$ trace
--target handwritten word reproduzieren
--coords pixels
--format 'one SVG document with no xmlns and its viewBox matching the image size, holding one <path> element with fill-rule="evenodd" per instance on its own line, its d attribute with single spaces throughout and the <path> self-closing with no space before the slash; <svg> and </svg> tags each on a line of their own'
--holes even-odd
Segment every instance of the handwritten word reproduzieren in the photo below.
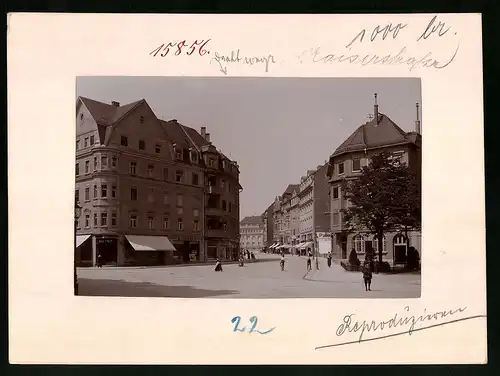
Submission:
<svg viewBox="0 0 500 376">
<path fill-rule="evenodd" d="M 209 43 L 211 39 L 205 40 L 196 40 L 191 43 L 185 40 L 178 42 L 174 42 L 164 43 L 159 46 L 152 51 L 148 54 L 154 57 L 165 57 L 170 54 L 176 56 L 180 56 L 183 52 L 186 55 L 191 56 L 196 50 L 200 57 L 210 53 L 210 51 L 206 49 L 207 44 Z"/>
<path fill-rule="evenodd" d="M 271 332 L 276 328 L 274 327 L 265 331 L 260 331 L 256 329 L 258 321 L 258 319 L 256 316 L 252 316 L 249 320 L 251 324 L 251 327 L 247 330 L 247 327 L 239 328 L 241 318 L 240 316 L 236 316 L 232 318 L 231 323 L 234 324 L 233 332 L 243 332 L 247 331 L 248 333 L 257 333 L 265 335 Z"/>
</svg>

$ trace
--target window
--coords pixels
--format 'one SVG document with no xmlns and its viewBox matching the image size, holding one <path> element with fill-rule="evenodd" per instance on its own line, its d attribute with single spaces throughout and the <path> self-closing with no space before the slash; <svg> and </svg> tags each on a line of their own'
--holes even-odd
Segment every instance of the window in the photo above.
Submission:
<svg viewBox="0 0 500 376">
<path fill-rule="evenodd" d="M 152 216 L 148 216 L 148 229 L 154 229 L 154 217 Z"/>
<path fill-rule="evenodd" d="M 98 223 L 98 217 L 97 213 L 94 213 L 94 227 L 97 227 Z"/>
<path fill-rule="evenodd" d="M 339 187 L 337 186 L 338 187 L 334 187 L 333 190 L 333 199 L 338 199 L 339 197 Z"/>
<path fill-rule="evenodd" d="M 225 186 L 225 181 L 223 178 L 221 181 L 221 188 L 224 188 Z"/>
<path fill-rule="evenodd" d="M 156 144 L 155 148 L 155 152 L 156 154 L 160 154 L 161 150 L 161 146 L 158 144 Z"/>
<path fill-rule="evenodd" d="M 116 198 L 116 185 L 113 185 L 111 188 L 111 196 L 112 198 Z"/>
<path fill-rule="evenodd" d="M 148 191 L 148 201 L 149 203 L 153 203 L 154 201 L 154 188 L 150 187 Z"/>
<path fill-rule="evenodd" d="M 182 152 L 181 150 L 176 148 L 175 151 L 175 153 L 176 159 L 181 160 L 182 158 Z"/>
<path fill-rule="evenodd" d="M 333 216 L 333 225 L 335 226 L 339 225 L 339 213 L 334 213 Z"/>
<path fill-rule="evenodd" d="M 93 146 L 95 142 L 94 135 L 90 136 L 90 145 Z"/>
<path fill-rule="evenodd" d="M 144 116 L 140 116 L 140 123 L 144 123 Z"/>
<path fill-rule="evenodd" d="M 136 175 L 136 171 L 137 163 L 135 162 L 131 162 L 129 168 L 129 173 L 132 175 Z"/>
<path fill-rule="evenodd" d="M 193 215 L 194 217 L 198 217 L 199 215 L 199 209 L 193 209 Z"/>
<path fill-rule="evenodd" d="M 117 214 L 116 212 L 112 212 L 111 217 L 111 226 L 116 226 L 117 224 Z"/>
<path fill-rule="evenodd" d="M 102 186 L 101 184 L 101 197 L 103 198 L 107 198 L 107 184 L 103 184 Z"/>
<path fill-rule="evenodd" d="M 114 156 L 112 158 L 112 167 L 116 167 L 117 165 L 117 158 L 118 157 Z"/>
<path fill-rule="evenodd" d="M 177 222 L 178 226 L 178 230 L 181 231 L 183 230 L 183 220 L 182 218 L 178 218 Z"/>
<path fill-rule="evenodd" d="M 88 174 L 90 169 L 89 166 L 90 168 L 90 163 L 87 159 L 87 161 L 85 161 L 85 174 Z"/>
<path fill-rule="evenodd" d="M 125 136 L 121 136 L 121 146 L 128 146 L 128 138 Z"/>
<path fill-rule="evenodd" d="M 76 140 L 76 150 L 79 150 L 80 148 L 80 140 Z"/>
<path fill-rule="evenodd" d="M 94 185 L 93 188 L 93 197 L 95 200 L 98 196 L 98 189 L 97 185 Z"/>
<path fill-rule="evenodd" d="M 168 229 L 169 227 L 169 220 L 168 216 L 164 216 L 163 219 L 163 229 Z"/>
<path fill-rule="evenodd" d="M 89 139 L 87 136 L 84 140 L 84 146 L 85 148 L 88 147 L 88 143 Z"/>
<path fill-rule="evenodd" d="M 226 202 L 224 199 L 222 202 L 222 208 L 225 212 L 226 210 Z"/>
<path fill-rule="evenodd" d="M 148 165 L 148 177 L 151 178 L 153 177 L 154 166 L 152 165 Z"/>
<path fill-rule="evenodd" d="M 98 158 L 96 157 L 94 157 L 94 171 L 97 171 L 98 169 Z"/>
<path fill-rule="evenodd" d="M 223 230 L 226 231 L 227 231 L 227 225 L 225 222 L 223 225 Z"/>
<path fill-rule="evenodd" d="M 233 211 L 232 210 L 232 204 L 230 201 L 228 204 L 229 212 Z"/>
<path fill-rule="evenodd" d="M 177 213 L 178 215 L 182 215 L 183 213 L 183 207 L 177 207 Z"/>
<path fill-rule="evenodd" d="M 79 176 L 79 163 L 76 163 L 75 166 L 75 172 L 76 176 Z"/>
<path fill-rule="evenodd" d="M 215 167 L 216 161 L 215 159 L 211 158 L 209 158 L 209 167 Z"/>
<path fill-rule="evenodd" d="M 101 213 L 101 226 L 107 226 L 107 213 Z"/>
<path fill-rule="evenodd" d="M 145 141 L 143 140 L 139 140 L 139 149 L 141 150 L 145 150 Z"/>
<path fill-rule="evenodd" d="M 90 227 L 90 214 L 85 214 L 85 226 L 86 228 Z"/>
<path fill-rule="evenodd" d="M 168 204 L 168 193 L 164 192 L 163 195 L 163 204 Z"/>
<path fill-rule="evenodd" d="M 133 214 L 131 214 L 129 218 L 129 227 L 134 228 L 138 227 L 137 226 L 137 215 Z"/>
<path fill-rule="evenodd" d="M 361 163 L 360 159 L 353 159 L 353 171 L 360 171 L 361 169 Z"/>
<path fill-rule="evenodd" d="M 85 201 L 89 201 L 90 199 L 90 189 L 91 188 L 87 187 L 85 189 Z"/>
<path fill-rule="evenodd" d="M 108 160 L 107 156 L 102 156 L 101 159 L 101 167 L 103 168 L 107 168 L 108 164 Z"/>
<path fill-rule="evenodd" d="M 195 231 L 199 231 L 199 222 L 198 220 L 194 220 L 193 223 L 193 230 Z"/>
<path fill-rule="evenodd" d="M 180 183 L 181 181 L 182 183 L 183 172 L 178 170 L 177 172 L 176 170 L 176 182 Z"/>
<path fill-rule="evenodd" d="M 192 184 L 194 185 L 198 185 L 199 183 L 199 178 L 197 173 L 193 173 L 192 176 Z"/>
<path fill-rule="evenodd" d="M 357 235 L 355 235 L 352 240 L 353 244 L 353 247 L 357 253 L 362 253 L 363 247 L 363 239 L 361 235 L 359 234 Z"/>
<path fill-rule="evenodd" d="M 131 196 L 130 196 L 132 201 L 137 201 L 138 194 L 137 189 L 136 187 L 132 187 L 130 193 L 131 191 Z"/>
<path fill-rule="evenodd" d="M 342 162 L 343 163 L 339 163 L 338 166 L 338 173 L 339 175 L 344 173 L 344 163 Z"/>
<path fill-rule="evenodd" d="M 168 168 L 163 168 L 163 179 L 164 181 L 168 181 Z"/>
<path fill-rule="evenodd" d="M 75 192 L 75 199 L 78 203 L 79 201 L 79 189 L 76 189 Z"/>
<path fill-rule="evenodd" d="M 194 163 L 198 163 L 198 156 L 196 152 L 192 151 L 191 154 L 191 161 Z"/>
<path fill-rule="evenodd" d="M 228 183 L 228 192 L 231 192 L 231 185 L 232 184 Z"/>
</svg>

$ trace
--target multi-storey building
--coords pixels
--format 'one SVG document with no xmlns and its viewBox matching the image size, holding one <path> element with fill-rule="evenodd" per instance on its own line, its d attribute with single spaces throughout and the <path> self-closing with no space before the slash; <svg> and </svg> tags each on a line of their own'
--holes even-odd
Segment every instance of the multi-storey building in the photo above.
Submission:
<svg viewBox="0 0 500 376">
<path fill-rule="evenodd" d="M 227 249 L 238 248 L 239 184 L 239 172 L 237 164 L 219 153 L 210 142 L 209 135 L 204 135 L 173 120 L 166 122 L 159 120 L 144 99 L 122 106 L 114 101 L 111 105 L 80 97 L 76 106 L 76 199 L 82 208 L 82 215 L 77 224 L 77 263 L 81 265 L 95 265 L 98 254 L 104 263 L 121 265 L 136 264 L 165 264 L 192 260 L 205 261 L 211 257 L 228 257 Z M 221 234 L 210 233 L 210 216 L 208 203 L 212 197 L 208 183 L 210 173 L 233 183 L 233 190 L 227 192 L 222 201 L 231 202 L 231 206 L 221 204 L 221 210 L 216 216 L 223 223 L 228 223 Z M 216 245 L 214 254 L 213 246 L 214 240 Z"/>
<path fill-rule="evenodd" d="M 261 216 L 246 216 L 240 223 L 240 249 L 252 251 L 259 251 L 263 249 L 264 245 L 264 225 Z"/>
<path fill-rule="evenodd" d="M 299 198 L 298 194 L 299 190 L 299 185 L 295 185 L 292 195 L 290 199 L 290 206 L 291 228 L 291 238 L 292 252 L 297 253 L 298 250 L 297 247 L 300 242 L 300 215 Z"/>
<path fill-rule="evenodd" d="M 316 170 L 309 170 L 306 175 L 301 178 L 298 195 L 299 217 L 300 242 L 297 247 L 303 255 L 310 252 L 314 254 L 320 253 L 322 254 L 330 252 L 330 243 L 328 213 L 328 182 L 326 178 L 326 172 L 327 164 L 322 166 L 318 166 Z M 325 237 L 327 240 L 325 245 Z"/>
<path fill-rule="evenodd" d="M 266 210 L 262 215 L 264 224 L 265 231 L 264 238 L 264 244 L 266 248 L 266 249 L 270 249 L 271 246 L 275 244 L 274 239 L 274 215 L 273 210 L 274 204 L 273 202 Z"/>
<path fill-rule="evenodd" d="M 294 212 L 292 212 L 292 200 L 291 200 L 293 193 L 298 190 L 298 185 L 290 184 L 286 189 L 281 196 L 276 197 L 273 208 L 273 221 L 274 227 L 273 238 L 274 244 L 269 248 L 283 252 L 291 252 L 292 248 L 292 231 L 293 233 L 292 225 L 293 221 L 292 220 Z"/>
<path fill-rule="evenodd" d="M 374 118 L 370 121 L 358 127 L 353 134 L 342 143 L 331 156 L 327 172 L 330 186 L 330 222 L 332 237 L 332 247 L 334 256 L 338 259 L 346 259 L 353 248 L 360 255 L 371 249 L 378 253 L 378 242 L 376 237 L 366 231 L 349 232 L 344 223 L 342 210 L 348 207 L 349 203 L 341 189 L 342 179 L 356 179 L 361 173 L 363 166 L 367 166 L 371 157 L 383 151 L 399 157 L 410 169 L 416 173 L 420 182 L 421 170 L 421 145 L 420 124 L 417 105 L 417 118 L 414 132 L 405 132 L 386 115 L 378 112 L 378 108 L 375 95 Z M 406 234 L 400 230 L 385 234 L 383 241 L 383 259 L 393 265 L 406 262 L 406 253 L 410 244 L 420 252 L 421 248 L 420 231 L 410 231 Z"/>
</svg>

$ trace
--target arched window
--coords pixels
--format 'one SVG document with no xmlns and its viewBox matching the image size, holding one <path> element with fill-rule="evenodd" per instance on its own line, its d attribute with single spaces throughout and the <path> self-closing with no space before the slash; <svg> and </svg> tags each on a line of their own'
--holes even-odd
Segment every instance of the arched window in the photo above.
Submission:
<svg viewBox="0 0 500 376">
<path fill-rule="evenodd" d="M 373 238 L 372 246 L 375 253 L 378 253 L 378 239 L 376 235 Z M 383 240 L 382 252 L 385 252 L 386 250 L 386 239 L 384 235 Z"/>
<path fill-rule="evenodd" d="M 395 246 L 396 245 L 405 245 L 407 244 L 407 240 L 405 236 L 403 234 L 399 234 L 395 236 L 393 240 Z"/>
<path fill-rule="evenodd" d="M 354 236 L 352 240 L 353 246 L 353 247 L 357 253 L 362 253 L 363 251 L 363 236 L 360 234 L 358 234 Z"/>
</svg>

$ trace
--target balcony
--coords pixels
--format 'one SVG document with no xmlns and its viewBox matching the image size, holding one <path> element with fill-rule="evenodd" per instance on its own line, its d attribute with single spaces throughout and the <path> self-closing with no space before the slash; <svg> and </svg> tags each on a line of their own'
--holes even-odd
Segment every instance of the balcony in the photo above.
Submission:
<svg viewBox="0 0 500 376">
<path fill-rule="evenodd" d="M 213 207 L 207 207 L 206 210 L 206 215 L 211 216 L 225 216 L 227 213 L 223 210 L 221 208 Z"/>
<path fill-rule="evenodd" d="M 229 236 L 229 232 L 225 230 L 221 229 L 207 229 L 206 236 L 206 237 L 211 238 L 228 238 Z"/>
<path fill-rule="evenodd" d="M 219 185 L 209 185 L 207 188 L 207 193 L 212 194 L 220 195 L 224 193 L 225 193 L 225 189 L 220 187 Z"/>
</svg>

